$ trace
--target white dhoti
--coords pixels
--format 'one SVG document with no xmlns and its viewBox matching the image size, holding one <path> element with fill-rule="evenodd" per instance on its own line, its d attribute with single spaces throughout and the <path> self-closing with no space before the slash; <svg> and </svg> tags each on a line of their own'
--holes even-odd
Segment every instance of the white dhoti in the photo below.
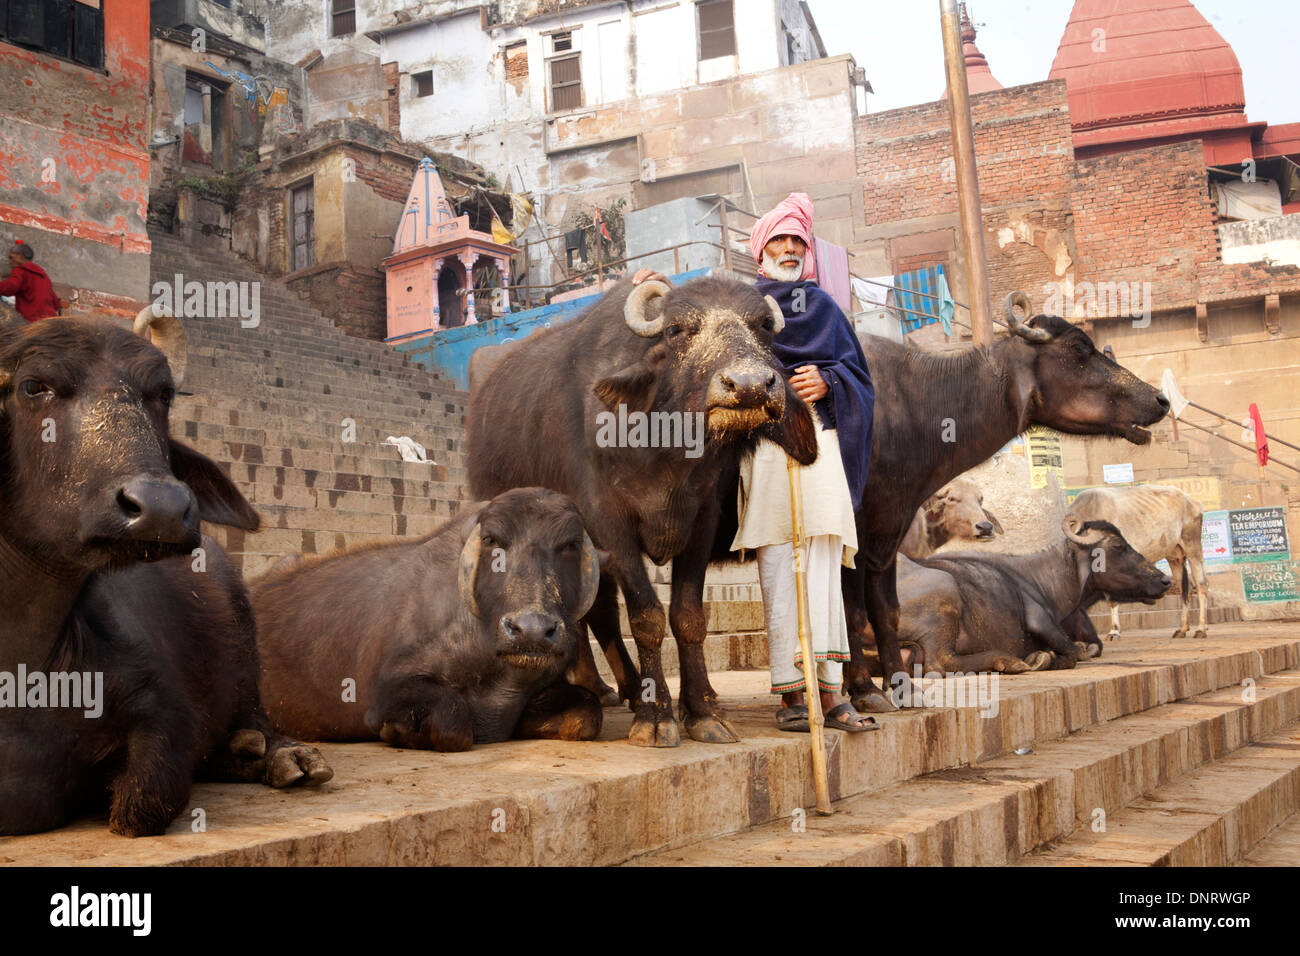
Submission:
<svg viewBox="0 0 1300 956">
<path fill-rule="evenodd" d="M 781 694 L 804 689 L 793 559 L 793 525 L 790 506 L 790 490 L 785 451 L 767 440 L 742 462 L 740 472 L 739 529 L 730 549 L 756 549 L 768 637 L 772 692 Z M 819 456 L 813 465 L 800 468 L 805 532 L 808 538 L 807 571 L 811 636 L 819 686 L 826 692 L 839 692 L 842 681 L 842 662 L 849 660 L 849 644 L 840 583 L 840 566 L 853 567 L 857 544 L 852 502 L 844 472 L 836 432 L 822 428 L 816 414 Z"/>
</svg>

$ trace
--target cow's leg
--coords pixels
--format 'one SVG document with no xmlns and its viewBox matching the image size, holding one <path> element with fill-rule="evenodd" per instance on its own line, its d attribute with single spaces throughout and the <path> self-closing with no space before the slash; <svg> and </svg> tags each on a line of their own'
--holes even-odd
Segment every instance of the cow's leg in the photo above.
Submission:
<svg viewBox="0 0 1300 956">
<path fill-rule="evenodd" d="M 707 633 L 707 621 L 702 599 L 705 576 L 713 538 L 713 526 L 717 523 L 705 514 L 697 525 L 691 546 L 673 560 L 669 620 L 678 645 L 681 670 L 681 698 L 685 715 L 685 728 L 691 739 L 711 743 L 730 743 L 739 741 L 740 737 L 729 721 L 709 681 L 703 648 Z"/>
<path fill-rule="evenodd" d="M 623 639 L 619 617 L 618 602 L 618 585 L 612 576 L 602 575 L 596 600 L 585 619 L 600 646 L 614 674 L 618 687 L 617 694 L 620 701 L 633 702 L 640 689 L 639 674 L 628 653 Z M 602 704 L 609 705 L 609 698 L 602 696 Z"/>
<path fill-rule="evenodd" d="M 1119 617 L 1119 603 L 1108 599 L 1107 603 L 1111 616 L 1111 625 L 1106 640 L 1112 640 L 1118 639 L 1121 635 Z"/>
<path fill-rule="evenodd" d="M 402 672 L 382 679 L 375 688 L 374 703 L 365 716 L 366 725 L 384 741 L 392 746 L 448 752 L 470 750 L 474 741 L 472 717 L 468 702 L 460 692 L 421 673 Z"/>
<path fill-rule="evenodd" d="M 532 697 L 521 715 L 514 734 L 518 739 L 594 740 L 599 734 L 602 722 L 601 702 L 589 689 L 563 682 L 548 686 Z"/>
<path fill-rule="evenodd" d="M 850 660 L 844 668 L 845 691 L 859 712 L 890 712 L 897 709 L 886 694 L 876 687 L 872 679 L 864 648 L 867 634 L 872 628 L 866 601 L 866 573 L 859 558 L 859 568 L 841 570 L 842 591 L 849 636 Z M 877 643 L 877 660 L 883 677 L 887 676 Z"/>
<path fill-rule="evenodd" d="M 1102 653 L 1103 644 L 1085 608 L 1076 608 L 1061 624 L 1061 628 L 1067 633 L 1080 649 L 1081 658 L 1088 659 L 1099 657 Z"/>
<path fill-rule="evenodd" d="M 666 616 L 644 566 L 640 550 L 635 542 L 620 541 L 611 550 L 611 565 L 625 600 L 629 620 L 638 649 L 641 686 L 633 695 L 632 704 L 635 716 L 628 740 L 636 746 L 675 747 L 680 744 L 680 730 L 672 708 L 672 698 L 662 670 L 661 650 L 666 628 Z"/>
<path fill-rule="evenodd" d="M 1179 595 L 1180 607 L 1180 625 L 1171 636 L 1173 640 L 1187 637 L 1189 618 L 1189 602 L 1186 590 L 1187 584 L 1186 571 L 1181 553 L 1176 550 L 1176 554 L 1167 558 L 1170 569 L 1170 576 L 1172 580 L 1171 591 Z"/>
<path fill-rule="evenodd" d="M 582 625 L 578 641 L 577 656 L 568 676 L 573 685 L 584 688 L 594 694 L 604 706 L 617 706 L 622 702 L 617 692 L 608 686 L 599 675 L 586 626 Z"/>
<path fill-rule="evenodd" d="M 1024 609 L 1024 618 L 1025 630 L 1055 656 L 1051 663 L 1051 669 L 1072 669 L 1081 655 L 1079 648 L 1068 634 L 1059 626 L 1051 612 L 1034 601 L 1026 601 Z M 1030 660 L 1031 655 L 1025 659 Z"/>
<path fill-rule="evenodd" d="M 192 727 L 184 715 L 176 714 L 172 718 L 134 727 L 127 736 L 125 766 L 111 782 L 109 830 L 130 837 L 161 835 L 185 806 L 190 795 L 192 771 L 191 760 L 192 746 L 186 738 Z"/>
<path fill-rule="evenodd" d="M 992 672 L 1012 674 L 1022 673 L 1030 670 L 1030 666 L 1024 661 L 1004 651 L 994 650 L 964 655 L 951 654 L 946 655 L 938 669 L 945 673 L 959 672 L 968 673 L 985 673 Z"/>
<path fill-rule="evenodd" d="M 1187 551 L 1188 565 L 1187 573 L 1195 587 L 1197 596 L 1199 600 L 1198 629 L 1192 634 L 1193 638 L 1207 638 L 1207 612 L 1208 584 L 1204 570 L 1203 560 L 1198 547 L 1195 552 Z"/>
<path fill-rule="evenodd" d="M 299 784 L 310 786 L 324 783 L 333 778 L 333 772 L 318 749 L 275 732 L 259 707 L 259 713 L 249 720 L 229 738 L 226 748 L 212 758 L 203 776 L 207 779 L 240 782 L 260 782 L 278 789 Z"/>
</svg>

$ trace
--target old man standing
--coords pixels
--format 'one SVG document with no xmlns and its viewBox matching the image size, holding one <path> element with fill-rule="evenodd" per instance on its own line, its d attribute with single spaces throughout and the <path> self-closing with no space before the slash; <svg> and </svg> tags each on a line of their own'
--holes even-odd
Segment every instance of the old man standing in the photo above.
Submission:
<svg viewBox="0 0 1300 956">
<path fill-rule="evenodd" d="M 853 732 L 877 729 L 874 718 L 858 714 L 840 695 L 843 663 L 849 659 L 848 632 L 841 592 L 841 566 L 852 567 L 857 545 L 854 517 L 866 480 L 871 447 L 874 389 L 861 346 L 843 311 L 816 282 L 811 199 L 806 193 L 793 193 L 757 222 L 751 233 L 751 251 L 759 265 L 758 291 L 773 297 L 785 316 L 785 327 L 773 340 L 773 354 L 785 367 L 794 391 L 814 407 L 820 453 L 815 464 L 801 468 L 810 620 L 818 686 L 827 727 Z M 789 482 L 785 452 L 766 440 L 741 464 L 740 525 L 731 549 L 756 549 L 768 632 L 772 693 L 783 695 L 777 721 L 780 729 L 806 732 L 809 728 L 798 626 Z"/>
</svg>

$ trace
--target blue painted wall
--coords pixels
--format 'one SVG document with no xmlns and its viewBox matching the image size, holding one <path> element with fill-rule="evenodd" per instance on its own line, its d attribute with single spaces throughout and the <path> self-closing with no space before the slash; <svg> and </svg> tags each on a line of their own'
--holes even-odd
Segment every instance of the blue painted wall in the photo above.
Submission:
<svg viewBox="0 0 1300 956">
<path fill-rule="evenodd" d="M 468 368 L 471 355 L 476 348 L 525 338 L 540 329 L 573 319 L 599 299 L 602 293 L 505 315 L 484 322 L 435 332 L 390 343 L 394 348 L 407 354 L 412 361 L 455 382 L 457 388 L 468 391 Z M 709 274 L 710 269 L 697 269 L 670 277 L 671 283 L 676 284 Z"/>
</svg>

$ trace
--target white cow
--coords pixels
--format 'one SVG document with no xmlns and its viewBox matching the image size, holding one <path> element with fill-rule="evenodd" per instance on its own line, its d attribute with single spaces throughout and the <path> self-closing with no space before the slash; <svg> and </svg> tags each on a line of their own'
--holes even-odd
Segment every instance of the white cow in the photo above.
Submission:
<svg viewBox="0 0 1300 956">
<path fill-rule="evenodd" d="M 1083 491 L 1070 506 L 1067 513 L 1076 515 L 1085 520 L 1106 520 L 1115 525 L 1132 547 L 1150 561 L 1167 558 L 1174 585 L 1181 597 L 1182 607 L 1181 625 L 1171 637 L 1180 638 L 1187 636 L 1190 608 L 1189 579 L 1200 597 L 1199 625 L 1192 637 L 1206 638 L 1207 587 L 1202 554 L 1202 507 L 1178 488 L 1155 484 L 1131 487 L 1095 488 Z M 1110 601 L 1111 627 L 1107 639 L 1120 637 L 1118 604 Z"/>
<path fill-rule="evenodd" d="M 899 549 L 901 553 L 914 560 L 927 557 L 951 539 L 966 539 L 976 541 L 991 541 L 995 534 L 1003 534 L 1003 529 L 997 518 L 983 507 L 983 494 L 978 484 L 971 479 L 959 477 L 933 495 L 919 508 Z"/>
</svg>

